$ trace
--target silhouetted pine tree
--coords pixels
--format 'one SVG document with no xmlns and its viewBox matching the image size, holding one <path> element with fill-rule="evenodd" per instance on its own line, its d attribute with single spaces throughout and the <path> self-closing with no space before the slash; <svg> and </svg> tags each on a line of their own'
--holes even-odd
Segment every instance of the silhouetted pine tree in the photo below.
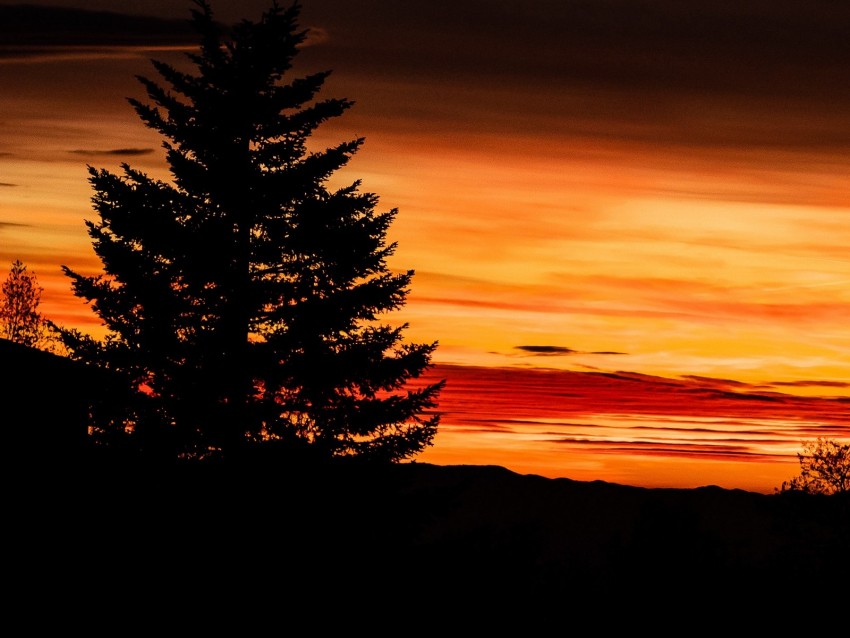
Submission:
<svg viewBox="0 0 850 638">
<path fill-rule="evenodd" d="M 414 271 L 393 274 L 385 263 L 396 247 L 385 236 L 397 210 L 376 213 L 377 195 L 359 191 L 360 182 L 329 191 L 328 179 L 350 159 L 364 141 L 358 138 L 318 152 L 308 152 L 307 140 L 324 121 L 342 115 L 353 103 L 343 99 L 315 100 L 328 72 L 284 80 L 307 33 L 298 27 L 299 3 L 283 10 L 275 1 L 256 23 L 244 20 L 226 32 L 216 23 L 208 2 L 197 0 L 191 14 L 201 42 L 198 53 L 188 55 L 196 74 L 186 73 L 160 61 L 152 61 L 165 86 L 140 76 L 151 104 L 129 99 L 144 124 L 162 134 L 173 183 L 153 179 L 123 163 L 123 175 L 89 167 L 98 221 L 85 222 L 105 274 L 85 277 L 64 266 L 76 296 L 89 301 L 110 332 L 102 342 L 75 330 L 63 330 L 63 339 L 72 355 L 124 376 L 133 398 L 99 414 L 94 430 L 104 437 L 119 435 L 140 449 L 194 458 L 224 455 L 247 444 L 273 441 L 325 457 L 352 456 L 394 462 L 422 452 L 435 435 L 439 418 L 432 411 L 443 382 L 410 384 L 428 368 L 436 343 L 405 344 L 401 336 L 406 327 L 381 323 L 381 315 L 403 306 Z"/>
</svg>

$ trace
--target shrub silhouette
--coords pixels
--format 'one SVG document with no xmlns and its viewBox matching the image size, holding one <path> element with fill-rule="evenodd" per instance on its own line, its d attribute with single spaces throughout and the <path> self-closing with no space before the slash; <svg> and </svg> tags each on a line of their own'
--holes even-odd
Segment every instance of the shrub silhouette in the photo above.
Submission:
<svg viewBox="0 0 850 638">
<path fill-rule="evenodd" d="M 14 260 L 8 275 L 2 286 L 2 295 L 0 295 L 0 337 L 22 345 L 52 351 L 54 344 L 53 336 L 50 330 L 50 323 L 40 314 L 39 307 L 43 290 L 39 284 L 35 273 L 27 270 L 27 266 L 20 260 Z"/>
<path fill-rule="evenodd" d="M 800 492 L 812 494 L 850 494 L 850 443 L 842 444 L 838 441 L 826 438 L 818 438 L 813 441 L 808 441 L 803 444 L 802 452 L 797 454 L 801 469 L 800 474 L 783 483 L 779 491 L 784 492 Z"/>
</svg>

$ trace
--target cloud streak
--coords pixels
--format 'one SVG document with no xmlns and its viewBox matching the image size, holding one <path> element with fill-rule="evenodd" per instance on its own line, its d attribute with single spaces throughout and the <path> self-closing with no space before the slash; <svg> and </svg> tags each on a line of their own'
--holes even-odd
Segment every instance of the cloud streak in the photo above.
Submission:
<svg viewBox="0 0 850 638">
<path fill-rule="evenodd" d="M 525 130 L 535 135 L 625 140 L 671 146 L 724 149 L 741 144 L 748 148 L 779 149 L 832 148 L 841 152 L 850 146 L 850 131 L 843 116 L 850 101 L 850 87 L 845 76 L 850 60 L 846 35 L 850 22 L 850 7 L 832 1 L 821 10 L 793 1 L 747 3 L 746 9 L 730 3 L 701 3 L 698 8 L 664 0 L 637 3 L 627 0 L 522 3 L 521 9 L 509 4 L 469 0 L 451 8 L 426 3 L 401 10 L 382 0 L 353 4 L 324 2 L 304 10 L 332 36 L 324 46 L 316 48 L 317 62 L 339 67 L 342 74 L 382 78 L 397 85 L 397 94 L 421 119 L 428 107 L 417 87 L 438 87 L 443 102 L 452 108 L 426 113 L 445 127 L 449 119 L 503 133 Z"/>
<path fill-rule="evenodd" d="M 622 355 L 626 353 L 611 351 L 606 351 L 584 352 L 561 346 L 549 345 L 521 345 L 514 348 L 516 349 L 535 356 L 556 356 L 580 354 L 607 355 Z"/>
<path fill-rule="evenodd" d="M 154 152 L 154 149 L 150 148 L 120 148 L 116 149 L 107 149 L 103 150 L 95 149 L 76 149 L 67 152 L 74 154 L 86 156 L 137 156 L 148 155 Z"/>
<path fill-rule="evenodd" d="M 0 5 L 0 37 L 4 45 L 0 48 L 0 57 L 26 57 L 40 52 L 54 50 L 58 48 L 77 48 L 110 46 L 123 47 L 140 46 L 186 45 L 194 46 L 193 33 L 187 20 L 169 20 L 151 16 L 129 15 L 119 12 L 99 11 L 25 4 Z"/>
<path fill-rule="evenodd" d="M 523 467 L 523 456 L 532 456 L 552 476 L 587 477 L 580 468 L 586 466 L 598 472 L 602 464 L 625 465 L 629 484 L 658 486 L 654 459 L 682 463 L 682 474 L 675 479 L 677 486 L 719 485 L 770 492 L 793 473 L 801 441 L 821 436 L 850 439 L 850 419 L 845 398 L 799 397 L 727 379 L 706 377 L 670 378 L 626 372 L 583 372 L 437 365 L 432 376 L 448 380 L 439 406 L 450 442 L 457 431 L 469 435 L 464 455 L 472 462 L 487 457 L 490 449 L 480 442 L 494 436 L 506 452 L 498 457 L 510 467 Z M 429 456 L 433 459 L 462 452 L 437 449 Z M 508 451 L 521 450 L 515 457 Z"/>
<path fill-rule="evenodd" d="M 515 346 L 515 349 L 537 355 L 562 355 L 575 354 L 578 352 L 568 347 L 545 345 L 521 345 L 519 346 Z"/>
</svg>

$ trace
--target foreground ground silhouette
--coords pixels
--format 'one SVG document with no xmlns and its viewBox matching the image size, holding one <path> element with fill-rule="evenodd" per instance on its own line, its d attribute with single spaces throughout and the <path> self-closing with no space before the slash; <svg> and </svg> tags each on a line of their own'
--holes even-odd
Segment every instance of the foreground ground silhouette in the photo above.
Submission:
<svg viewBox="0 0 850 638">
<path fill-rule="evenodd" d="M 90 629 L 99 620 L 113 636 L 115 627 L 146 629 L 157 635 L 178 616 L 196 631 L 203 620 L 219 629 L 220 613 L 238 617 L 232 635 L 256 635 L 267 628 L 246 632 L 245 623 L 262 615 L 270 622 L 318 626 L 384 628 L 396 636 L 402 627 L 456 628 L 460 617 L 471 634 L 480 635 L 482 623 L 501 623 L 507 616 L 562 623 L 572 628 L 580 617 L 603 629 L 613 623 L 680 629 L 683 617 L 723 626 L 744 616 L 760 623 L 803 609 L 841 609 L 846 603 L 846 580 L 850 570 L 850 505 L 849 498 L 757 493 L 708 487 L 697 489 L 654 489 L 517 474 L 495 466 L 313 464 L 288 458 L 268 447 L 227 465 L 152 465 L 89 448 L 85 431 L 85 392 L 108 387 L 108 380 L 83 373 L 69 361 L 0 341 L 0 354 L 11 372 L 0 391 L 6 409 L 4 527 L 8 609 L 27 610 L 26 623 L 47 610 L 63 628 L 74 621 Z"/>
<path fill-rule="evenodd" d="M 647 489 L 600 482 L 582 482 L 518 474 L 496 466 L 439 466 L 417 463 L 377 466 L 336 463 L 316 465 L 284 463 L 269 454 L 226 465 L 153 467 L 93 457 L 22 477 L 11 499 L 12 546 L 28 557 L 26 567 L 11 577 L 25 587 L 36 587 L 47 579 L 73 592 L 75 579 L 85 573 L 92 598 L 122 606 L 138 604 L 141 592 L 154 590 L 172 605 L 245 604 L 297 614 L 321 599 L 340 614 L 345 604 L 358 609 L 383 600 L 397 611 L 426 595 L 431 615 L 452 606 L 464 611 L 483 604 L 492 611 L 523 602 L 581 613 L 583 601 L 675 605 L 706 610 L 780 598 L 814 587 L 820 600 L 844 589 L 830 591 L 826 584 L 850 574 L 850 502 L 845 498 L 781 494 L 769 495 L 710 487 L 695 489 Z"/>
</svg>

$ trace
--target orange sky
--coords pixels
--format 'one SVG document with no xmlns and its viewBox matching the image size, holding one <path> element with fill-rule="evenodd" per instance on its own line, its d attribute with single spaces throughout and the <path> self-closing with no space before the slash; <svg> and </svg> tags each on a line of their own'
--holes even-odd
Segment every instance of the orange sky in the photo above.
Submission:
<svg viewBox="0 0 850 638">
<path fill-rule="evenodd" d="M 321 131 L 317 143 L 366 136 L 366 144 L 339 179 L 357 179 L 399 213 L 390 234 L 399 244 L 392 266 L 417 270 L 408 304 L 395 319 L 410 321 L 409 339 L 441 342 L 434 360 L 450 380 L 441 405 L 444 427 L 421 461 L 503 464 L 517 471 L 654 486 L 720 485 L 768 492 L 795 473 L 800 441 L 821 434 L 850 439 L 840 408 L 850 379 L 850 160 L 850 6 L 832 2 L 757 1 L 748 3 L 611 0 L 428 3 L 303 1 L 302 23 L 314 30 L 298 70 L 334 69 L 323 96 L 351 97 L 356 107 Z M 166 178 L 159 139 L 141 124 L 124 98 L 143 95 L 134 74 L 154 76 L 149 57 L 180 61 L 181 24 L 110 18 L 93 28 L 67 17 L 33 27 L 11 19 L 10 2 L 0 4 L 0 264 L 22 258 L 45 288 L 41 310 L 53 319 L 97 332 L 96 320 L 72 293 L 59 265 L 99 272 L 82 220 L 92 216 L 86 164 L 115 169 L 121 161 Z M 793 394 L 784 400 L 733 399 L 711 393 L 676 395 L 674 413 L 658 402 L 658 376 L 698 392 L 697 378 L 723 380 L 725 392 Z M 133 4 L 138 14 L 183 21 L 190 3 L 166 1 Z M 221 19 L 256 18 L 265 0 L 212 3 Z M 511 369 L 515 383 L 499 379 L 500 412 L 494 410 L 486 375 L 488 369 Z M 129 12 L 124 2 L 54 1 L 40 4 Z M 599 389 L 587 372 L 636 374 L 623 384 Z M 566 380 L 587 382 L 585 391 L 548 392 Z"/>
</svg>

